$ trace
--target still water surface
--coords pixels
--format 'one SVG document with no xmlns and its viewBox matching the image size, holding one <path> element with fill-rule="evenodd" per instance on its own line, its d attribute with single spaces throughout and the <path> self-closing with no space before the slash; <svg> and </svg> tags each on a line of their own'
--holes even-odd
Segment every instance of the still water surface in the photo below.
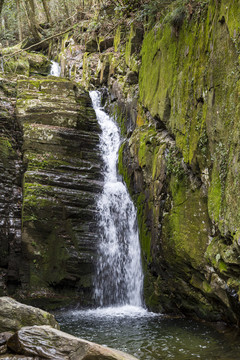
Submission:
<svg viewBox="0 0 240 360">
<path fill-rule="evenodd" d="M 131 306 L 124 306 L 115 308 L 104 308 L 93 310 L 87 310 L 83 311 L 79 310 L 63 311 L 55 314 L 57 319 L 60 323 L 62 330 L 79 337 L 127 352 L 142 360 L 151 360 L 155 359 L 162 360 L 168 359 L 181 360 L 191 360 L 195 359 L 214 360 L 240 360 L 240 339 L 235 332 L 228 333 L 219 331 L 209 325 L 185 319 L 168 318 L 148 312 L 142 308 Z"/>
</svg>

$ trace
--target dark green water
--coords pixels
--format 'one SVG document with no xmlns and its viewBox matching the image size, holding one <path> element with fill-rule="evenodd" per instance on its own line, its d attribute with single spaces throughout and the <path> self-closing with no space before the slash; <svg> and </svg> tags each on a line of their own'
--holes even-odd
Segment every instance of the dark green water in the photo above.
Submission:
<svg viewBox="0 0 240 360">
<path fill-rule="evenodd" d="M 189 360 L 197 359 L 212 360 L 240 360 L 240 339 L 237 333 L 233 331 L 220 331 L 208 325 L 190 320 L 167 318 L 147 312 L 140 308 L 127 306 L 122 308 L 114 308 L 80 311 L 63 311 L 55 314 L 57 319 L 60 323 L 62 330 L 79 337 L 127 352 L 142 360 L 162 359 Z"/>
</svg>

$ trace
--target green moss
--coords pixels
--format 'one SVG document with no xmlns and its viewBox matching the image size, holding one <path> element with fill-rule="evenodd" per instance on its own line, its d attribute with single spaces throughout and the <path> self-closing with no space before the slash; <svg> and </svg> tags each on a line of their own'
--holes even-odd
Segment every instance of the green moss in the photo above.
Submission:
<svg viewBox="0 0 240 360">
<path fill-rule="evenodd" d="M 13 57 L 9 58 L 4 62 L 4 70 L 7 74 L 8 73 L 20 74 L 28 76 L 29 74 L 29 63 L 27 59 L 28 58 L 11 58 Z"/>
<path fill-rule="evenodd" d="M 118 156 L 118 168 L 119 174 L 123 176 L 124 181 L 129 189 L 130 189 L 130 179 L 129 179 L 127 170 L 125 166 L 124 167 L 124 162 L 123 158 L 125 143 L 121 144 L 121 145 L 119 149 Z"/>
<path fill-rule="evenodd" d="M 10 142 L 8 138 L 1 137 L 0 140 L 0 155 L 1 159 L 5 162 L 9 157 L 15 153 Z"/>
<path fill-rule="evenodd" d="M 50 61 L 46 56 L 42 54 L 23 51 L 13 57 L 12 54 L 20 49 L 16 46 L 11 48 L 6 48 L 2 50 L 4 56 L 10 55 L 9 57 L 4 58 L 4 71 L 7 73 L 19 74 L 27 76 L 31 74 L 35 74 L 48 75 L 50 68 Z"/>
<path fill-rule="evenodd" d="M 121 134 L 122 136 L 126 136 L 127 132 L 127 126 L 126 128 L 127 123 L 127 119 L 126 117 L 121 110 L 117 104 L 115 104 L 112 113 L 114 118 L 117 122 L 120 128 Z"/>
<path fill-rule="evenodd" d="M 147 220 L 149 213 L 150 210 L 146 201 L 144 194 L 140 194 L 138 197 L 136 202 L 137 212 L 139 231 L 139 235 L 141 247 L 144 259 L 144 261 L 147 265 L 151 260 L 152 256 L 151 251 L 151 232 L 148 226 L 147 225 Z"/>
<path fill-rule="evenodd" d="M 213 292 L 213 290 L 210 284 L 205 280 L 203 280 L 201 274 L 200 276 L 197 274 L 193 274 L 190 281 L 191 285 L 205 293 L 207 293 L 209 294 Z"/>
<path fill-rule="evenodd" d="M 114 37 L 114 51 L 117 52 L 120 44 L 121 38 L 121 28 L 122 27 L 118 26 Z"/>
<path fill-rule="evenodd" d="M 208 193 L 208 208 L 209 214 L 211 218 L 214 222 L 218 223 L 219 219 L 220 212 L 221 206 L 222 193 L 221 186 L 221 182 L 217 168 L 216 164 L 212 171 L 212 173 L 210 185 Z"/>
<path fill-rule="evenodd" d="M 209 36 L 210 9 L 208 15 L 203 23 L 195 19 L 190 24 L 186 23 L 182 28 L 177 39 L 172 36 L 172 32 L 170 24 L 166 21 L 160 28 L 159 24 L 145 36 L 142 49 L 142 65 L 140 71 L 140 97 L 142 102 L 150 111 L 153 116 L 158 115 L 160 119 L 167 122 L 167 126 L 173 131 L 176 137 L 176 144 L 182 152 L 186 162 L 192 162 L 196 161 L 198 144 L 201 140 L 205 128 L 205 124 L 209 115 L 209 106 L 206 101 L 208 95 L 207 84 L 210 39 Z M 171 108 L 167 111 L 169 104 L 169 97 Z M 205 166 L 206 161 L 202 161 L 202 166 Z M 214 5 L 213 10 L 216 12 Z"/>
<path fill-rule="evenodd" d="M 174 175 L 177 179 L 181 180 L 185 174 L 185 172 L 183 168 L 182 159 L 180 154 L 177 150 L 176 148 L 170 148 L 168 153 L 166 157 L 167 162 L 166 160 L 167 174 L 170 175 Z"/>
<path fill-rule="evenodd" d="M 139 164 L 143 169 L 144 167 L 147 169 L 147 173 L 150 174 L 154 171 L 152 169 L 154 160 L 152 158 L 153 151 L 159 152 L 158 151 L 158 149 L 156 137 L 157 133 L 155 129 L 150 127 L 146 127 L 144 126 L 139 129 L 138 136 L 138 158 Z"/>
<path fill-rule="evenodd" d="M 47 152 L 42 152 L 41 154 L 30 151 L 25 151 L 24 156 L 24 160 L 27 161 L 28 165 L 28 170 L 31 171 L 37 169 L 43 169 L 47 170 L 58 169 L 59 172 L 63 172 L 66 171 L 66 167 L 68 167 L 70 159 L 64 158 L 64 161 L 62 158 L 61 154 L 54 154 L 50 152 L 46 151 Z"/>
<path fill-rule="evenodd" d="M 221 274 L 222 273 L 226 272 L 228 271 L 228 267 L 227 265 L 224 261 L 220 260 L 218 263 L 218 268 Z"/>
<path fill-rule="evenodd" d="M 144 272 L 145 274 L 144 283 L 144 287 L 145 303 L 148 309 L 152 311 L 158 312 L 162 312 L 163 310 L 160 297 L 158 292 L 158 288 L 160 288 L 161 279 L 159 275 L 157 279 L 151 275 L 149 271 L 146 268 Z"/>
<path fill-rule="evenodd" d="M 219 16 L 219 20 L 221 20 L 223 16 L 225 20 L 230 33 L 231 38 L 233 39 L 238 50 L 240 45 L 239 40 L 240 29 L 239 26 L 240 22 L 239 5 L 240 5 L 238 0 L 232 1 L 223 0 L 225 1 L 221 2 L 221 7 Z"/>
<path fill-rule="evenodd" d="M 180 261 L 189 262 L 196 268 L 200 268 L 205 261 L 204 258 L 204 254 L 207 246 L 209 221 L 208 219 L 206 199 L 202 197 L 200 189 L 190 190 L 189 185 L 185 177 L 180 180 L 172 175 L 170 182 L 170 188 L 172 199 L 172 207 L 170 212 L 164 218 L 163 224 L 164 244 L 164 250 L 167 261 L 171 263 L 176 263 Z"/>
<path fill-rule="evenodd" d="M 130 29 L 130 30 L 126 44 L 125 55 L 125 61 L 130 70 L 138 72 L 139 65 L 135 54 L 132 50 L 132 41 L 134 37 L 135 33 L 134 25 L 132 23 Z"/>
<path fill-rule="evenodd" d="M 178 24 L 171 20 L 178 15 L 176 8 L 180 2 L 172 3 L 171 8 L 173 12 L 145 35 L 142 50 L 142 63 L 139 76 L 140 100 L 143 109 L 148 111 L 165 130 L 156 130 L 142 121 L 137 122 L 138 127 L 120 151 L 121 171 L 131 189 L 138 211 L 138 218 L 145 276 L 144 290 L 148 306 L 157 309 L 159 302 L 169 309 L 174 301 L 176 307 L 205 318 L 220 319 L 225 305 L 227 309 L 226 318 L 235 318 L 234 309 L 230 309 L 226 282 L 231 283 L 230 289 L 239 294 L 239 285 L 233 281 L 239 276 L 239 188 L 239 118 L 240 114 L 239 97 L 239 37 L 240 21 L 237 9 L 240 5 L 239 0 L 218 2 L 211 0 L 203 3 L 195 2 L 193 8 L 193 13 Z M 134 30 L 132 29 L 127 43 L 125 57 L 127 65 L 131 67 L 131 39 Z M 172 140 L 164 142 L 161 137 L 164 132 L 172 135 Z M 124 79 L 120 84 L 124 89 Z M 224 304 L 222 309 L 218 301 Z"/>
</svg>

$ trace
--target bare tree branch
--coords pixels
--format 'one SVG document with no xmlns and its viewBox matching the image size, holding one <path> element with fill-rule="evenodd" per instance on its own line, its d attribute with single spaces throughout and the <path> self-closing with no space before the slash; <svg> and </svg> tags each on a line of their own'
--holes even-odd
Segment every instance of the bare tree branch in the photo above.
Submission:
<svg viewBox="0 0 240 360">
<path fill-rule="evenodd" d="M 53 35 L 40 41 L 40 42 L 34 44 L 24 49 L 19 50 L 11 54 L 7 54 L 3 56 L 2 57 L 2 58 L 6 58 L 14 56 L 24 51 L 30 50 L 32 48 L 39 45 L 43 44 L 43 43 L 56 37 L 58 37 L 70 31 L 78 26 L 82 26 L 82 24 L 76 24 L 70 27 L 66 30 L 60 33 L 56 34 Z"/>
</svg>

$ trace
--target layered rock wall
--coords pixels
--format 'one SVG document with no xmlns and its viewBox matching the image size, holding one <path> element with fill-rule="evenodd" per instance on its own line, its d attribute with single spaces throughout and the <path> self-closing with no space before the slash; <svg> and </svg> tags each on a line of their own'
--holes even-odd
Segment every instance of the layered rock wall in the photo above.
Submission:
<svg viewBox="0 0 240 360">
<path fill-rule="evenodd" d="M 81 300 L 86 302 L 91 300 L 91 291 L 93 284 L 94 265 L 96 261 L 97 230 L 96 225 L 96 201 L 102 185 L 101 165 L 102 161 L 98 149 L 100 129 L 88 94 L 68 80 L 54 78 L 52 79 L 26 79 L 18 81 L 17 98 L 17 117 L 23 127 L 23 160 L 25 167 L 23 183 L 22 236 L 23 251 L 22 256 L 22 287 L 30 292 L 32 296 L 42 295 L 46 290 L 52 297 L 57 293 L 75 296 L 76 292 L 85 296 Z"/>
<path fill-rule="evenodd" d="M 14 294 L 20 296 L 36 298 L 50 298 L 70 300 L 81 297 L 81 303 L 91 303 L 92 299 L 93 278 L 95 271 L 97 239 L 98 240 L 96 220 L 97 216 L 96 203 L 98 195 L 102 188 L 102 159 L 98 149 L 100 131 L 88 92 L 68 80 L 54 77 L 27 77 L 19 74 L 41 73 L 49 70 L 49 61 L 42 55 L 24 53 L 18 62 L 15 58 L 4 65 L 6 76 L 0 79 L 0 130 L 1 134 L 0 141 L 1 192 L 0 201 L 1 220 L 0 243 L 0 294 Z M 10 66 L 14 63 L 14 71 Z"/>
<path fill-rule="evenodd" d="M 16 97 L 16 81 L 13 79 L 0 78 L 0 169 L 0 180 L 1 184 L 0 195 L 0 211 L 1 215 L 0 224 L 0 294 L 4 294 L 7 286 L 10 293 L 14 292 L 19 285 L 21 253 L 21 216 L 22 194 L 21 180 L 22 178 L 22 156 L 21 152 L 22 142 L 22 133 L 21 126 L 16 117 L 15 109 Z"/>
</svg>

